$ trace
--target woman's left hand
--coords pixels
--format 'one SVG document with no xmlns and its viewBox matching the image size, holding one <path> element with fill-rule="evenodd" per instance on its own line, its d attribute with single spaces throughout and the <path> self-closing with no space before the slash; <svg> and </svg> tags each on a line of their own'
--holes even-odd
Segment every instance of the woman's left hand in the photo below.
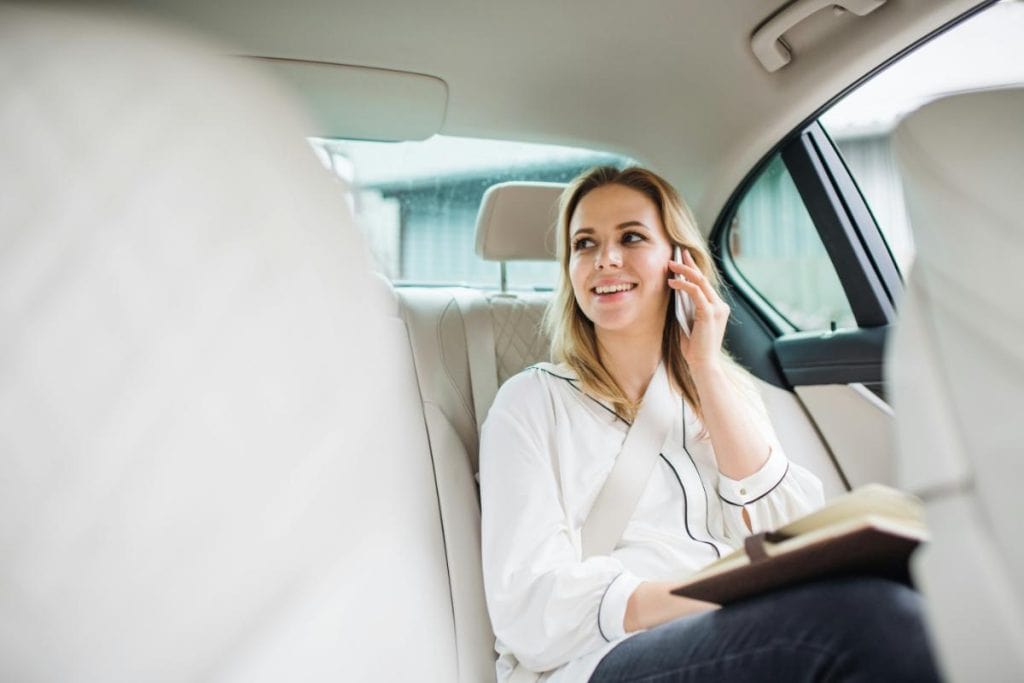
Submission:
<svg viewBox="0 0 1024 683">
<path fill-rule="evenodd" d="M 669 260 L 669 274 L 683 274 L 685 281 L 672 277 L 668 281 L 669 287 L 674 290 L 681 290 L 691 297 L 695 311 L 690 336 L 680 335 L 681 352 L 691 369 L 698 369 L 702 367 L 713 367 L 718 364 L 725 331 L 730 312 L 729 306 L 721 298 L 698 267 L 689 251 L 684 249 L 682 264 Z"/>
</svg>

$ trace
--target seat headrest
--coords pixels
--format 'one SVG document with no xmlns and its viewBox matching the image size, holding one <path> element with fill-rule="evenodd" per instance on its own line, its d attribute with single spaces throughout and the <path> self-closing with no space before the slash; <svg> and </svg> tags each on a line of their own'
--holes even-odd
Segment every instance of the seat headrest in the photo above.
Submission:
<svg viewBox="0 0 1024 683">
<path fill-rule="evenodd" d="M 506 182 L 489 187 L 483 198 L 477 220 L 476 233 L 476 253 L 487 261 L 522 261 L 526 260 L 547 261 L 556 259 L 555 230 L 558 216 L 559 200 L 566 185 L 559 183 L 527 182 Z"/>
<path fill-rule="evenodd" d="M 1019 218 L 1024 212 L 1024 196 L 1017 190 L 1024 153 L 1024 136 L 1020 134 L 1024 113 L 1024 88 L 986 90 L 959 94 L 933 101 L 909 115 L 900 123 L 893 135 L 893 148 L 901 168 L 919 254 L 928 260 L 941 257 L 958 257 L 968 235 L 963 226 L 948 220 L 949 211 L 969 215 L 977 210 L 1007 227 L 1020 225 Z M 941 244 L 955 244 L 956 248 L 941 250 Z"/>
<path fill-rule="evenodd" d="M 901 485 L 917 491 L 968 479 L 968 470 L 989 467 L 1013 452 L 1020 433 L 1015 414 L 1024 395 L 1021 373 L 1024 368 L 1024 312 L 1018 304 L 1024 293 L 1018 266 L 1024 255 L 1024 197 L 1018 187 L 1024 172 L 1024 88 L 968 92 L 933 101 L 905 118 L 893 134 L 893 147 L 900 169 L 917 251 L 896 337 L 906 352 L 888 367 L 897 412 L 905 404 L 904 421 L 920 419 L 930 438 L 938 434 L 936 416 L 944 405 L 955 419 L 942 428 L 961 433 L 938 441 L 932 449 L 905 448 L 906 453 L 921 455 L 920 463 L 901 458 Z M 931 379 L 946 392 L 925 383 Z"/>
</svg>

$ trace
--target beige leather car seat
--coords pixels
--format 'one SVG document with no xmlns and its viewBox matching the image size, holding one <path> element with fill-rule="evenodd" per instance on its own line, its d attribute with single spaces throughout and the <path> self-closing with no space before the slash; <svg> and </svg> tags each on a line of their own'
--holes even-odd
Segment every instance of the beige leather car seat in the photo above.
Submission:
<svg viewBox="0 0 1024 683">
<path fill-rule="evenodd" d="M 507 379 L 533 363 L 549 359 L 549 341 L 541 329 L 541 320 L 551 293 L 509 292 L 486 292 L 467 288 L 428 288 L 404 287 L 397 289 L 404 317 L 409 325 L 424 401 L 437 406 L 458 434 L 470 458 L 474 474 L 477 470 L 477 433 L 498 387 Z M 503 264 L 509 261 L 542 261 L 554 259 L 553 235 L 562 183 L 508 182 L 489 187 L 483 198 L 476 225 L 476 252 L 482 259 Z"/>
<path fill-rule="evenodd" d="M 402 316 L 408 325 L 432 452 L 446 546 L 458 648 L 460 682 L 494 680 L 494 641 L 485 602 L 480 554 L 480 510 L 475 475 L 478 470 L 478 424 L 482 422 L 500 384 L 526 367 L 549 357 L 549 342 L 541 328 L 541 318 L 551 293 L 489 293 L 459 288 L 398 288 Z M 477 224 L 477 254 L 488 260 L 548 260 L 552 254 L 544 237 L 553 227 L 561 185 L 533 183 L 506 183 L 487 190 Z"/>
<path fill-rule="evenodd" d="M 9 6 L 0 8 L 0 175 L 0 331 L 0 681 L 453 681 L 458 675 L 455 634 L 436 490 L 405 326 L 371 274 L 340 187 L 320 166 L 303 138 L 312 128 L 247 62 L 214 57 L 209 48 L 158 27 L 94 11 Z"/>
<path fill-rule="evenodd" d="M 928 612 L 945 673 L 954 681 L 1011 681 L 1024 676 L 1024 542 L 1020 533 L 1021 485 L 1024 480 L 1021 415 L 1024 408 L 1024 313 L 1021 262 L 1024 257 L 1024 195 L 1019 187 L 1024 174 L 1024 88 L 957 95 L 928 104 L 902 121 L 894 137 L 918 251 L 887 363 L 898 427 L 900 483 L 925 498 L 932 541 L 921 552 L 913 570 L 927 598 Z"/>
</svg>

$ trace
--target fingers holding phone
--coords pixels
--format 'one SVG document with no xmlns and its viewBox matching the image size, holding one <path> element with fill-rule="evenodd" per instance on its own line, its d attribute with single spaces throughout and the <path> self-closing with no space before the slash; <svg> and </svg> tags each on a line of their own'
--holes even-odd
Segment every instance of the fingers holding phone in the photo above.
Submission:
<svg viewBox="0 0 1024 683">
<path fill-rule="evenodd" d="M 670 288 L 674 290 L 676 318 L 685 338 L 681 340 L 684 355 L 690 364 L 716 360 L 720 352 L 730 311 L 728 306 L 720 297 L 711 283 L 697 265 L 691 253 L 677 246 L 669 270 L 673 276 L 669 281 Z"/>
</svg>

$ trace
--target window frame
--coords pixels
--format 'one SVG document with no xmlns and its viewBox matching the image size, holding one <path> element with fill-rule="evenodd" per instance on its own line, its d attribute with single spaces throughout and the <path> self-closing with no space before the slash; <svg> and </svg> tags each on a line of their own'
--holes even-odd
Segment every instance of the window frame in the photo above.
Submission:
<svg viewBox="0 0 1024 683">
<path fill-rule="evenodd" d="M 903 292 L 903 281 L 894 258 L 871 211 L 837 148 L 816 119 L 766 156 L 737 191 L 718 221 L 709 239 L 717 261 L 730 284 L 740 292 L 766 321 L 778 337 L 799 332 L 747 278 L 732 257 L 729 247 L 732 224 L 740 205 L 771 159 L 778 153 L 789 173 L 834 268 L 859 329 L 890 325 L 895 319 L 897 306 Z"/>
<path fill-rule="evenodd" d="M 864 198 L 837 149 L 817 119 L 782 148 L 781 155 L 835 269 L 859 329 L 889 325 L 895 320 L 897 303 L 902 294 L 903 284 L 894 258 Z"/>
<path fill-rule="evenodd" d="M 863 196 L 839 152 L 817 119 L 783 140 L 762 159 L 737 188 L 708 238 L 712 253 L 724 277 L 734 312 L 727 335 L 732 352 L 757 375 L 772 384 L 784 387 L 803 385 L 860 382 L 883 397 L 882 351 L 903 290 L 903 282 L 893 256 Z M 731 256 L 728 245 L 733 220 L 744 198 L 776 153 L 781 157 L 833 265 L 858 326 L 852 329 L 799 331 L 786 320 L 743 274 Z"/>
</svg>

